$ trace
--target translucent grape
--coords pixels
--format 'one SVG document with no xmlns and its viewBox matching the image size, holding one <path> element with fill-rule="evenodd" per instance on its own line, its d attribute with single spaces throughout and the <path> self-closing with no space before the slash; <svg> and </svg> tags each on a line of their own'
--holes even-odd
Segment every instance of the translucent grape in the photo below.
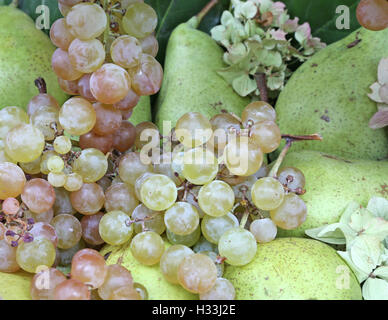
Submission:
<svg viewBox="0 0 388 320">
<path fill-rule="evenodd" d="M 69 59 L 74 68 L 78 71 L 85 73 L 91 73 L 95 71 L 101 67 L 105 60 L 105 50 L 103 45 L 100 41 L 96 39 L 90 40 L 84 40 L 76 39 L 71 42 L 68 51 Z"/>
<path fill-rule="evenodd" d="M 241 118 L 243 122 L 244 127 L 246 128 L 250 125 L 252 125 L 259 122 L 267 120 L 274 121 L 276 120 L 276 112 L 274 108 L 266 102 L 262 101 L 256 101 L 251 103 L 243 110 Z"/>
<path fill-rule="evenodd" d="M 207 256 L 199 253 L 195 253 L 197 254 L 192 254 L 185 257 L 180 264 L 178 270 L 178 280 L 181 285 L 187 290 L 193 293 L 203 293 L 209 291 L 215 284 L 217 277 L 217 270 L 215 265 L 211 259 Z"/>
<path fill-rule="evenodd" d="M 56 173 L 50 172 L 48 175 L 47 180 L 52 186 L 57 188 L 62 187 L 65 185 L 67 177 L 65 173 L 61 172 L 60 173 Z"/>
<path fill-rule="evenodd" d="M 64 214 L 74 214 L 76 211 L 72 206 L 70 199 L 70 194 L 68 191 L 63 188 L 55 188 L 55 193 L 56 197 L 55 202 L 53 207 L 54 213 L 55 215 Z"/>
<path fill-rule="evenodd" d="M 83 180 L 82 176 L 76 173 L 72 173 L 72 174 L 67 175 L 66 180 L 64 187 L 66 190 L 72 192 L 77 191 L 81 188 L 83 184 Z"/>
<path fill-rule="evenodd" d="M 102 239 L 109 244 L 114 245 L 118 245 L 123 244 L 128 241 L 129 241 L 133 233 L 133 225 L 127 226 L 129 219 L 128 215 L 121 211 L 112 211 L 105 214 L 100 221 L 99 228 L 99 232 Z"/>
<path fill-rule="evenodd" d="M 53 209 L 51 209 L 46 212 L 38 214 L 32 212 L 28 210 L 24 211 L 24 219 L 26 220 L 30 218 L 34 220 L 35 223 L 39 222 L 50 223 L 54 215 Z"/>
<path fill-rule="evenodd" d="M 64 80 L 71 81 L 73 81 L 79 79 L 83 74 L 83 73 L 79 71 L 74 67 L 70 61 L 69 55 L 68 52 L 59 48 L 53 53 L 51 61 L 52 68 L 55 74 L 60 78 Z"/>
<path fill-rule="evenodd" d="M 131 152 L 124 155 L 121 159 L 119 165 L 119 175 L 122 180 L 126 183 L 131 185 L 135 184 L 137 178 L 146 172 L 153 172 L 152 164 L 145 164 L 141 161 L 140 154 L 135 152 Z"/>
<path fill-rule="evenodd" d="M 386 0 L 361 0 L 358 6 L 356 11 L 357 19 L 360 24 L 367 29 L 371 30 L 376 31 L 382 30 L 388 27 L 388 4 Z"/>
<path fill-rule="evenodd" d="M 247 264 L 252 261 L 256 254 L 257 249 L 257 245 L 255 237 L 248 231 L 239 227 L 238 227 L 227 230 L 221 237 L 219 241 L 218 246 L 219 252 L 221 256 L 226 258 L 226 262 L 231 265 L 236 266 L 242 266 Z"/>
<path fill-rule="evenodd" d="M 59 284 L 54 290 L 54 300 L 90 300 L 90 292 L 87 286 L 83 283 L 74 279 L 69 279 Z"/>
<path fill-rule="evenodd" d="M 250 131 L 250 140 L 254 143 L 259 146 L 264 153 L 270 153 L 274 151 L 279 147 L 281 140 L 281 133 L 279 128 L 275 122 L 267 120 L 268 121 L 262 121 L 253 125 Z"/>
<path fill-rule="evenodd" d="M 143 96 L 147 96 L 155 94 L 160 90 L 163 78 L 163 69 L 161 65 L 153 56 L 146 54 L 142 54 L 140 57 L 139 65 L 129 70 L 129 73 L 132 79 L 132 89 L 139 95 Z"/>
<path fill-rule="evenodd" d="M 88 183 L 92 183 L 97 181 L 103 177 L 107 171 L 108 167 L 107 159 L 104 154 L 100 151 L 93 148 L 89 148 L 82 150 L 81 154 L 74 162 L 72 166 L 74 172 L 82 176 L 84 182 Z"/>
<path fill-rule="evenodd" d="M 219 217 L 213 217 L 205 215 L 201 223 L 201 228 L 203 236 L 210 242 L 214 244 L 218 244 L 219 240 L 224 233 L 229 230 L 238 227 L 239 223 L 235 215 L 231 213 L 227 213 L 226 215 Z"/>
<path fill-rule="evenodd" d="M 93 148 L 98 150 L 105 154 L 112 150 L 113 148 L 113 135 L 109 135 L 101 136 L 96 134 L 92 131 L 80 136 L 79 143 L 79 147 L 80 145 L 81 149 L 86 149 Z"/>
<path fill-rule="evenodd" d="M 134 145 L 136 137 L 136 130 L 134 125 L 128 121 L 123 120 L 121 124 L 120 128 L 116 131 L 113 137 L 113 148 L 121 152 L 124 152 L 128 150 Z"/>
<path fill-rule="evenodd" d="M 262 243 L 266 243 L 271 241 L 275 239 L 277 234 L 277 229 L 276 225 L 272 220 L 268 218 L 263 218 L 265 219 L 258 219 L 253 221 L 250 225 L 250 231 L 254 236 L 255 237 L 257 242 Z"/>
<path fill-rule="evenodd" d="M 232 283 L 228 280 L 224 278 L 217 278 L 214 286 L 208 292 L 202 293 L 200 295 L 200 300 L 234 300 L 235 298 L 235 289 Z"/>
<path fill-rule="evenodd" d="M 14 160 L 7 155 L 4 149 L 4 141 L 2 140 L 0 140 L 0 163 L 4 163 L 7 162 L 17 164 L 17 161 Z M 21 164 L 20 167 L 24 170 Z M 27 171 L 26 173 L 28 173 Z"/>
<path fill-rule="evenodd" d="M 133 287 L 133 279 L 131 273 L 124 267 L 115 263 L 114 265 L 109 265 L 108 268 L 104 283 L 98 289 L 99 296 L 104 300 L 108 300 L 111 295 L 112 295 L 113 291 L 121 287 Z"/>
<path fill-rule="evenodd" d="M 193 251 L 197 253 L 205 251 L 210 251 L 218 253 L 218 249 L 217 245 L 210 242 L 203 236 L 201 236 L 197 243 L 192 247 Z"/>
<path fill-rule="evenodd" d="M 157 15 L 154 9 L 150 6 L 144 3 L 139 2 L 130 5 L 127 9 L 124 17 L 122 23 L 123 23 L 123 27 L 126 33 L 139 39 L 144 38 L 151 34 L 155 29 L 157 25 Z"/>
<path fill-rule="evenodd" d="M 59 117 L 59 121 L 61 125 L 69 134 L 76 135 L 81 135 L 86 133 L 90 131 L 94 126 L 96 122 L 96 114 L 95 110 L 90 102 L 80 97 L 73 97 L 66 101 L 62 107 L 60 111 Z"/>
<path fill-rule="evenodd" d="M 160 235 L 152 231 L 147 231 L 138 234 L 132 239 L 130 247 L 131 252 L 135 259 L 136 259 L 141 263 L 145 265 L 153 265 L 159 262 L 160 259 L 163 254 L 165 249 L 163 240 Z"/>
<path fill-rule="evenodd" d="M 16 254 L 17 248 L 12 246 L 8 244 L 6 240 L 1 240 L 0 238 L 0 272 L 15 272 L 19 270 L 20 268 L 16 260 Z"/>
<path fill-rule="evenodd" d="M 78 80 L 69 81 L 67 80 L 62 79 L 58 77 L 58 83 L 62 90 L 66 93 L 70 95 L 77 95 L 79 94 L 78 89 Z"/>
<path fill-rule="evenodd" d="M 175 134 L 178 140 L 185 146 L 190 148 L 194 148 L 204 144 L 211 138 L 213 132 L 211 123 L 206 117 L 201 114 L 197 112 L 188 112 L 179 118 L 176 124 L 175 130 Z"/>
<path fill-rule="evenodd" d="M 55 260 L 55 248 L 52 242 L 46 238 L 40 237 L 28 243 L 24 242 L 20 243 L 17 248 L 16 253 L 16 259 L 19 266 L 24 270 L 31 273 L 35 273 L 39 267 L 44 266 L 51 267 Z"/>
<path fill-rule="evenodd" d="M 82 282 L 91 286 L 93 289 L 98 288 L 103 284 L 108 270 L 105 261 L 103 257 L 98 251 L 91 249 L 82 249 L 75 254 L 72 260 L 71 271 L 71 278 Z"/>
<path fill-rule="evenodd" d="M 119 288 L 114 290 L 112 294 L 109 298 L 109 300 L 141 300 L 141 297 L 134 287 L 123 286 Z"/>
<path fill-rule="evenodd" d="M 71 263 L 73 257 L 78 251 L 82 249 L 86 246 L 85 242 L 81 239 L 76 245 L 68 249 L 61 249 L 57 248 L 57 257 L 56 264 L 60 266 L 69 266 Z"/>
<path fill-rule="evenodd" d="M 171 244 L 179 244 L 184 245 L 188 247 L 190 247 L 196 244 L 199 239 L 201 235 L 201 229 L 199 225 L 198 226 L 195 230 L 195 231 L 187 235 L 178 235 L 174 233 L 167 229 L 166 232 L 167 238 Z"/>
<path fill-rule="evenodd" d="M 59 0 L 58 2 L 58 6 L 59 10 L 64 17 L 66 17 L 69 12 L 70 12 L 71 8 L 71 6 L 69 6 L 62 4 Z"/>
<path fill-rule="evenodd" d="M 53 144 L 54 150 L 56 152 L 59 154 L 66 154 L 71 150 L 72 144 L 70 138 L 66 136 L 59 136 L 57 137 L 56 137 Z"/>
<path fill-rule="evenodd" d="M 278 170 L 278 178 L 279 182 L 287 187 L 292 190 L 303 189 L 305 185 L 305 177 L 303 173 L 298 169 L 293 167 L 285 167 Z"/>
<path fill-rule="evenodd" d="M 32 125 L 28 124 L 20 124 L 9 131 L 6 137 L 5 142 L 5 153 L 13 159 L 19 162 L 31 162 L 38 158 L 41 154 L 44 148 L 45 143 L 43 135 L 39 129 Z"/>
<path fill-rule="evenodd" d="M 61 131 L 62 129 L 59 123 L 59 111 L 56 107 L 48 106 L 42 106 L 37 109 L 31 116 L 31 123 L 42 132 L 46 141 L 50 141 L 54 139 L 56 133 Z"/>
<path fill-rule="evenodd" d="M 130 89 L 127 94 L 125 98 L 114 104 L 114 107 L 118 109 L 123 111 L 126 110 L 132 110 L 138 103 L 140 99 L 140 96 L 135 93 L 132 89 Z"/>
<path fill-rule="evenodd" d="M 58 239 L 56 235 L 54 227 L 47 223 L 41 222 L 35 222 L 33 226 L 29 233 L 33 236 L 34 240 L 40 238 L 44 238 L 51 241 L 56 248 L 58 240 Z"/>
<path fill-rule="evenodd" d="M 197 209 L 192 205 L 186 202 L 177 202 L 170 208 L 165 212 L 164 217 L 164 222 L 169 230 L 174 233 L 181 236 L 187 235 L 194 232 L 197 228 L 199 224 L 199 218 Z"/>
<path fill-rule="evenodd" d="M 156 57 L 159 49 L 159 44 L 155 36 L 151 34 L 152 35 L 147 36 L 147 37 L 140 40 L 143 53 Z"/>
<path fill-rule="evenodd" d="M 15 198 L 21 194 L 26 182 L 26 178 L 22 170 L 15 164 L 7 162 L 3 162 L 5 163 L 0 163 L 0 199 L 3 200 L 10 197 L 14 197 Z"/>
<path fill-rule="evenodd" d="M 182 173 L 185 178 L 190 182 L 197 185 L 203 185 L 213 180 L 216 176 L 218 172 L 218 162 L 216 158 L 213 153 L 209 150 L 200 147 L 193 149 L 189 150 L 184 153 L 183 164 L 183 168 Z"/>
<path fill-rule="evenodd" d="M 18 107 L 12 106 L 8 107 L 6 107 L 0 110 L 0 140 L 5 139 L 6 136 L 9 131 L 20 124 L 28 124 L 30 121 L 28 116 L 26 112 L 22 109 Z"/>
<path fill-rule="evenodd" d="M 101 218 L 105 215 L 101 212 L 99 212 L 95 214 L 90 216 L 85 216 L 81 219 L 82 233 L 82 237 L 88 244 L 95 245 L 99 245 L 104 243 L 104 241 L 101 237 L 99 233 L 99 225 Z"/>
<path fill-rule="evenodd" d="M 96 38 L 102 34 L 105 30 L 107 26 L 107 18 L 106 14 L 102 8 L 98 5 L 89 3 L 81 3 L 72 7 L 70 11 L 66 17 L 66 22 L 72 35 L 77 38 L 81 40 L 90 40 Z"/>
<path fill-rule="evenodd" d="M 49 210 L 53 207 L 55 200 L 55 193 L 54 189 L 46 180 L 38 178 L 30 180 L 25 184 L 21 197 L 23 201 L 31 211 L 39 214 L 45 212 Z"/>
<path fill-rule="evenodd" d="M 41 173 L 46 174 L 46 175 L 50 173 L 50 172 L 47 166 L 48 159 L 53 156 L 57 155 L 55 151 L 53 150 L 47 150 L 46 152 L 45 150 L 40 158 L 41 159 L 40 164 L 40 169 Z"/>
<path fill-rule="evenodd" d="M 95 102 L 96 99 L 94 97 L 91 92 L 90 87 L 90 79 L 92 74 L 85 74 L 78 80 L 77 87 L 77 93 L 75 94 L 78 94 L 87 100 L 91 102 Z"/>
<path fill-rule="evenodd" d="M 166 176 L 158 174 L 155 174 L 144 181 L 141 187 L 140 191 L 141 201 L 150 209 L 156 211 L 162 211 L 167 209 L 173 205 L 176 200 L 177 196 L 177 189 L 175 183 L 171 179 Z"/>
<path fill-rule="evenodd" d="M 63 249 L 67 249 L 71 248 L 77 244 L 81 238 L 82 234 L 82 229 L 81 224 L 78 219 L 71 215 L 67 214 L 61 214 L 56 216 L 52 219 L 51 224 L 55 229 L 56 234 L 58 238 L 58 248 Z"/>
<path fill-rule="evenodd" d="M 128 93 L 131 86 L 131 80 L 127 71 L 119 66 L 110 63 L 106 63 L 100 68 L 92 74 L 90 81 L 90 89 L 94 97 L 100 102 L 106 104 L 114 104 L 120 101 L 126 97 Z"/>
<path fill-rule="evenodd" d="M 60 108 L 60 106 L 57 100 L 52 96 L 48 94 L 46 94 L 40 93 L 32 98 L 29 102 L 27 106 L 27 113 L 30 117 L 37 110 L 41 107 L 44 106 L 48 106 L 56 108 L 58 111 Z M 9 108 L 15 108 L 13 107 L 8 107 L 3 109 L 3 110 Z M 22 114 L 23 113 L 25 111 L 21 110 Z"/>
<path fill-rule="evenodd" d="M 271 218 L 276 225 L 282 229 L 291 230 L 296 228 L 303 224 L 307 217 L 307 210 L 306 205 L 300 197 L 293 193 L 288 193 L 284 198 L 284 200 L 280 206 L 274 210 L 270 211 Z"/>
<path fill-rule="evenodd" d="M 58 156 L 52 156 L 48 159 L 47 164 L 47 168 L 51 171 L 49 172 L 57 173 L 61 173 L 64 168 L 64 162 L 62 158 Z"/>
<path fill-rule="evenodd" d="M 50 38 L 53 44 L 63 50 L 68 50 L 69 47 L 71 43 L 74 39 L 74 37 L 70 32 L 66 24 L 66 20 L 64 18 L 60 18 L 53 23 L 50 30 Z"/>
<path fill-rule="evenodd" d="M 124 183 L 119 183 L 112 185 L 106 190 L 105 195 L 105 208 L 107 212 L 112 211 L 121 211 L 125 213 L 130 216 L 139 203 L 138 199 L 136 197 L 133 187 L 129 186 Z"/>
<path fill-rule="evenodd" d="M 60 271 L 54 268 L 47 268 L 35 274 L 31 281 L 30 293 L 32 300 L 54 300 L 54 291 L 57 285 L 58 285 L 66 280 L 66 276 Z"/>
<path fill-rule="evenodd" d="M 251 194 L 253 203 L 255 204 L 257 208 L 268 211 L 275 209 L 279 207 L 283 201 L 285 194 L 283 186 L 279 181 L 271 177 L 265 177 L 256 181 L 251 190 Z"/>
<path fill-rule="evenodd" d="M 224 272 L 225 266 L 223 262 L 219 260 L 220 258 L 220 257 L 216 252 L 212 251 L 201 251 L 201 254 L 203 254 L 211 258 L 215 265 L 217 270 L 217 278 L 222 277 Z"/>
<path fill-rule="evenodd" d="M 222 216 L 228 213 L 233 207 L 235 198 L 233 190 L 228 184 L 224 182 L 219 180 L 215 180 L 201 187 L 201 188 L 198 194 L 198 201 L 199 205 L 203 211 L 207 214 L 211 216 L 217 217 Z"/>
<path fill-rule="evenodd" d="M 174 171 L 172 167 L 172 163 L 171 154 L 167 152 L 160 155 L 158 163 L 154 162 L 154 172 L 157 173 L 162 174 L 169 177 L 172 181 L 173 180 L 176 185 L 178 185 L 183 181 L 178 177 L 176 176 Z"/>
<path fill-rule="evenodd" d="M 144 122 L 142 122 L 136 125 L 136 134 L 135 145 L 137 149 L 141 149 L 147 144 L 152 141 L 155 145 L 159 145 L 160 137 L 160 133 L 157 126 L 153 123 L 148 121 Z"/>
<path fill-rule="evenodd" d="M 2 204 L 2 208 L 1 208 L 4 214 L 5 213 L 7 215 L 14 215 L 19 212 L 20 205 L 18 200 L 14 198 L 8 198 L 4 200 Z"/>
<path fill-rule="evenodd" d="M 163 254 L 160 260 L 160 270 L 165 279 L 170 282 L 175 284 L 179 283 L 177 275 L 179 266 L 185 257 L 195 253 L 188 247 L 183 245 L 173 245 L 167 249 Z"/>
<path fill-rule="evenodd" d="M 127 69 L 137 66 L 139 63 L 140 57 L 142 53 L 142 48 L 140 42 L 135 37 L 124 35 L 115 39 L 110 48 L 111 57 L 114 62 L 120 66 Z"/>
<path fill-rule="evenodd" d="M 228 143 L 224 150 L 223 158 L 226 166 L 231 173 L 238 176 L 249 176 L 253 174 L 259 170 L 262 164 L 263 160 L 263 153 L 259 147 L 248 140 L 248 137 L 240 136 L 228 142 Z"/>
<path fill-rule="evenodd" d="M 134 210 L 132 214 L 132 220 L 136 221 L 134 224 L 134 229 L 136 233 L 140 233 L 144 231 L 152 231 L 160 235 L 164 232 L 166 228 L 164 221 L 164 216 L 162 212 L 152 211 L 142 204 L 139 204 Z M 142 229 L 144 225 L 144 230 Z"/>
<path fill-rule="evenodd" d="M 96 122 L 92 132 L 103 136 L 115 133 L 120 127 L 122 123 L 122 116 L 120 111 L 110 105 L 106 105 L 99 103 L 95 103 L 93 106 L 96 112 Z"/>
<path fill-rule="evenodd" d="M 241 125 L 239 121 L 234 117 L 230 114 L 226 113 L 223 113 L 216 115 L 210 119 L 210 122 L 212 127 L 213 133 L 209 141 L 210 144 L 214 146 L 218 150 L 223 150 L 231 136 L 232 137 L 236 135 L 241 129 Z"/>
<path fill-rule="evenodd" d="M 105 196 L 102 187 L 95 183 L 84 183 L 81 188 L 77 191 L 71 193 L 70 196 L 71 203 L 74 209 L 80 213 L 84 215 L 92 215 L 96 213 L 101 210 L 104 204 L 105 200 Z"/>
</svg>

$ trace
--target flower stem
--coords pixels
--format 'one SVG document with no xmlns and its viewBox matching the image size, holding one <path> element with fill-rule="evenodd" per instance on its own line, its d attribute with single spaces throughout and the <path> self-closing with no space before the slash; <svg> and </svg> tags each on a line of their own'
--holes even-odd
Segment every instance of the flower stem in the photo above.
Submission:
<svg viewBox="0 0 388 320">
<path fill-rule="evenodd" d="M 260 99 L 265 102 L 268 102 L 268 92 L 267 81 L 265 73 L 256 73 L 254 77 L 256 81 L 257 86 L 260 92 Z"/>
</svg>

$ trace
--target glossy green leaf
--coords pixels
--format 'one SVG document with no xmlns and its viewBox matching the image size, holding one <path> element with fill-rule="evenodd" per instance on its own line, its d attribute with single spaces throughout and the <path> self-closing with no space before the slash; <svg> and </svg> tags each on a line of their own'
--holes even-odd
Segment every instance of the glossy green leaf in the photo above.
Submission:
<svg viewBox="0 0 388 320">
<path fill-rule="evenodd" d="M 362 293 L 365 300 L 388 300 L 388 282 L 384 280 L 380 279 L 378 279 L 368 278 L 365 282 L 362 289 Z"/>
<path fill-rule="evenodd" d="M 312 30 L 313 36 L 320 37 L 325 42 L 329 44 L 343 38 L 355 30 L 360 27 L 360 26 L 356 18 L 356 10 L 359 0 L 284 0 L 283 1 L 287 6 L 288 11 L 292 17 L 299 17 L 301 23 L 306 22 L 310 23 Z M 341 14 L 336 12 L 336 9 L 345 4 L 349 9 L 350 14 L 349 25 L 349 29 L 345 29 L 341 30 L 337 28 L 336 23 Z"/>
<path fill-rule="evenodd" d="M 158 24 L 156 34 L 159 44 L 160 49 L 157 57 L 159 61 L 163 62 L 168 40 L 170 35 L 174 28 L 180 24 L 188 21 L 192 17 L 196 15 L 205 7 L 209 0 L 197 0 L 193 1 L 187 0 L 145 0 L 145 2 L 152 6 L 155 10 L 158 16 Z M 218 24 L 223 10 L 227 9 L 229 5 L 229 0 L 220 0 L 218 4 L 204 17 L 199 27 L 199 29 L 205 32 L 209 32 L 211 28 Z"/>
</svg>

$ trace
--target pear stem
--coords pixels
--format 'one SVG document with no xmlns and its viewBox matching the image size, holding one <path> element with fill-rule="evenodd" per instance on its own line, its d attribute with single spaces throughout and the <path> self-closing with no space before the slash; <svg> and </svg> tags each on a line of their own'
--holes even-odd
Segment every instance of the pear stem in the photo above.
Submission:
<svg viewBox="0 0 388 320">
<path fill-rule="evenodd" d="M 18 7 L 19 1 L 17 0 L 12 0 L 12 3 L 11 1 L 10 6 L 17 8 Z"/>
<path fill-rule="evenodd" d="M 34 81 L 35 85 L 38 89 L 40 94 L 47 94 L 47 88 L 45 80 L 42 78 L 40 77 L 38 78 Z"/>
<path fill-rule="evenodd" d="M 208 13 L 218 2 L 218 0 L 211 0 L 197 15 L 196 17 L 198 21 L 198 25 L 200 24 L 202 20 Z"/>
<path fill-rule="evenodd" d="M 283 137 L 282 138 L 286 139 L 286 144 L 276 161 L 270 172 L 268 176 L 269 177 L 277 178 L 277 173 L 288 151 L 292 145 L 293 142 L 298 141 L 309 141 L 313 140 L 322 141 L 322 137 L 318 134 L 306 135 L 298 136 L 285 134 L 281 136 Z"/>
</svg>

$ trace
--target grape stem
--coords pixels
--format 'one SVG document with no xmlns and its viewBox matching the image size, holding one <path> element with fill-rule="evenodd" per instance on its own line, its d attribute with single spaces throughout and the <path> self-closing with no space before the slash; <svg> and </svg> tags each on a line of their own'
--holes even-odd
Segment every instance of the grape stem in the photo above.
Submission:
<svg viewBox="0 0 388 320">
<path fill-rule="evenodd" d="M 268 176 L 270 177 L 277 178 L 277 174 L 280 167 L 288 151 L 292 145 L 293 142 L 300 141 L 309 141 L 313 140 L 322 141 L 322 137 L 318 134 L 316 134 L 301 136 L 291 135 L 285 134 L 281 136 L 283 137 L 281 138 L 286 139 L 286 144 L 280 154 L 270 172 Z"/>
</svg>

